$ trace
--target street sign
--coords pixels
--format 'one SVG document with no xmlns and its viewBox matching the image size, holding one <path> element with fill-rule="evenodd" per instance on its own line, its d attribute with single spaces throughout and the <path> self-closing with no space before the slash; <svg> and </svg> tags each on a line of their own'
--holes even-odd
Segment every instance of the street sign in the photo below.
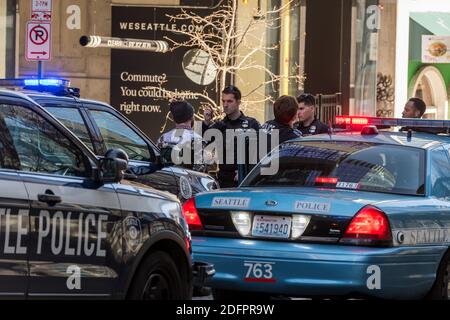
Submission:
<svg viewBox="0 0 450 320">
<path fill-rule="evenodd" d="M 51 21 L 52 13 L 52 1 L 50 0 L 32 0 L 31 17 L 32 20 L 49 21 Z"/>
<path fill-rule="evenodd" d="M 51 23 L 29 21 L 27 24 L 26 45 L 26 53 L 25 57 L 27 61 L 46 61 L 50 60 L 51 56 Z"/>
</svg>

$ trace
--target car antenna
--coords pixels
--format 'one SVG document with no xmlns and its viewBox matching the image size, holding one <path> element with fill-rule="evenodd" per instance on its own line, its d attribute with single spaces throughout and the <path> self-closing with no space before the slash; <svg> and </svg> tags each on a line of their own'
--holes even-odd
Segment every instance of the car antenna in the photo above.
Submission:
<svg viewBox="0 0 450 320">
<path fill-rule="evenodd" d="M 412 129 L 408 129 L 407 134 L 407 141 L 410 142 L 412 138 Z"/>
<path fill-rule="evenodd" d="M 332 138 L 333 133 L 334 135 L 334 131 L 333 129 L 331 120 L 329 120 L 328 123 L 329 124 L 328 129 L 328 133 L 331 140 Z"/>
</svg>

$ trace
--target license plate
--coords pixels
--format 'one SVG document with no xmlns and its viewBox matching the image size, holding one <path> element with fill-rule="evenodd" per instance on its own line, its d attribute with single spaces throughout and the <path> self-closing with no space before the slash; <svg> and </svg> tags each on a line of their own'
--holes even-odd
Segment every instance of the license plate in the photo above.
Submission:
<svg viewBox="0 0 450 320">
<path fill-rule="evenodd" d="M 259 237 L 282 238 L 288 238 L 290 234 L 291 224 L 291 217 L 283 217 L 260 215 L 255 215 L 254 217 L 252 231 L 252 236 Z"/>
</svg>

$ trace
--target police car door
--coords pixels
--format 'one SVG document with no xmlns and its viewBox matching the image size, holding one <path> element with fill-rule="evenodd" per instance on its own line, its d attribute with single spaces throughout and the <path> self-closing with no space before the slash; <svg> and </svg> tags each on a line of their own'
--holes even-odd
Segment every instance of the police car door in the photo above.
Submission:
<svg viewBox="0 0 450 320">
<path fill-rule="evenodd" d="M 19 173 L 27 189 L 31 206 L 29 243 L 28 248 L 30 278 L 28 293 L 29 297 L 40 296 L 104 296 L 110 294 L 118 272 L 117 267 L 121 259 L 120 242 L 121 215 L 118 197 L 110 184 L 98 188 L 90 178 L 90 165 L 85 153 L 58 128 L 58 124 L 53 122 L 41 109 L 32 110 L 22 107 L 12 107 L 2 111 L 6 124 L 12 136 L 20 161 L 21 169 Z"/>
<path fill-rule="evenodd" d="M 29 212 L 28 195 L 26 191 L 25 186 L 16 170 L 14 170 L 19 168 L 17 154 L 14 148 L 11 137 L 7 129 L 1 112 L 4 108 L 8 108 L 6 104 L 0 104 L 0 190 L 1 194 L 0 199 L 0 297 L 25 297 L 28 277 L 27 251 L 29 222 Z"/>
</svg>

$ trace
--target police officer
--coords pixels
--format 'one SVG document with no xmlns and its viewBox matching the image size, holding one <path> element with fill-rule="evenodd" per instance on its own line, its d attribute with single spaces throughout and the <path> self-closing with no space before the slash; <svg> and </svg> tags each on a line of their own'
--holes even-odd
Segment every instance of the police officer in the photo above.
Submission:
<svg viewBox="0 0 450 320">
<path fill-rule="evenodd" d="M 270 134 L 274 129 L 278 129 L 279 139 L 279 143 L 302 136 L 301 132 L 293 127 L 295 122 L 298 120 L 297 111 L 298 113 L 298 107 L 297 102 L 295 98 L 291 96 L 283 95 L 276 100 L 273 106 L 273 110 L 275 119 L 274 120 L 270 120 L 263 124 L 262 129 Z"/>
<path fill-rule="evenodd" d="M 175 128 L 165 133 L 158 139 L 157 143 L 165 160 L 170 163 L 178 163 L 172 158 L 173 150 L 174 148 L 176 150 L 175 154 L 179 155 L 180 159 L 183 159 L 182 166 L 198 171 L 205 171 L 205 166 L 203 162 L 202 153 L 205 144 L 201 136 L 194 132 L 192 125 L 193 125 L 194 109 L 191 104 L 183 100 L 175 100 L 170 103 L 170 112 L 175 124 Z M 189 158 L 182 154 L 185 150 L 189 152 Z M 197 142 L 198 150 L 196 150 L 195 145 Z M 183 160 L 187 158 L 188 162 Z"/>
<path fill-rule="evenodd" d="M 242 152 L 243 150 L 237 150 L 237 144 L 234 142 L 234 164 L 226 163 L 226 142 L 227 130 L 234 130 L 237 132 L 243 132 L 252 129 L 258 132 L 260 127 L 259 123 L 256 119 L 246 116 L 240 111 L 241 97 L 242 96 L 240 90 L 234 86 L 227 86 L 222 92 L 222 100 L 224 113 L 226 114 L 222 120 L 215 123 L 209 128 L 213 129 L 217 129 L 222 133 L 223 141 L 223 146 L 215 146 L 218 147 L 222 147 L 224 163 L 219 164 L 218 180 L 221 187 L 225 188 L 228 187 L 237 187 L 238 183 L 237 151 Z"/>
<path fill-rule="evenodd" d="M 324 133 L 328 133 L 328 126 L 318 120 L 315 115 L 316 111 L 315 101 L 315 97 L 310 94 L 302 94 L 297 97 L 298 107 L 298 119 L 299 121 L 296 127 L 304 135 L 312 135 Z"/>
</svg>

